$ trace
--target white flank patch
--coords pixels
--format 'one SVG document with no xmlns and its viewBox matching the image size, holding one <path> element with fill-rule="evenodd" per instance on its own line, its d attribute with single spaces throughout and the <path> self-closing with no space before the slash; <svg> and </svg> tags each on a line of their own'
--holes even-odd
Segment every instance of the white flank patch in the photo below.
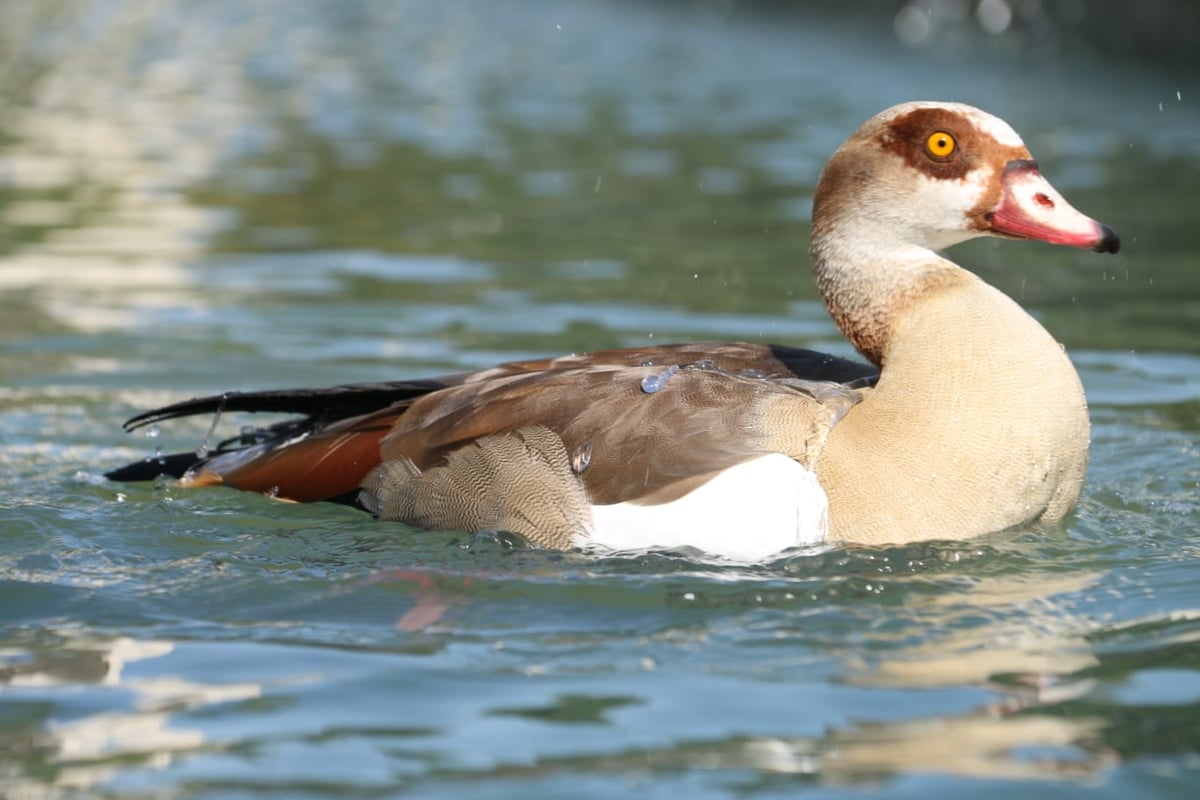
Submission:
<svg viewBox="0 0 1200 800">
<path fill-rule="evenodd" d="M 629 503 L 593 506 L 592 534 L 576 543 L 582 547 L 595 546 L 621 551 L 693 547 L 713 555 L 743 562 L 760 562 L 791 547 L 823 543 L 828 531 L 828 499 L 813 472 L 783 454 L 769 454 L 731 468 L 691 493 L 673 502 L 654 506 Z"/>
</svg>

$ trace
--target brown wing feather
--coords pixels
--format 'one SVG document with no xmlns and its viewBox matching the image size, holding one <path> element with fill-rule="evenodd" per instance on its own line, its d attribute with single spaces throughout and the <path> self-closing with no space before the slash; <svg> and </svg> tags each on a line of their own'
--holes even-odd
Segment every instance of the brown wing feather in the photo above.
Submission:
<svg viewBox="0 0 1200 800">
<path fill-rule="evenodd" d="M 752 372 L 766 377 L 783 378 L 797 377 L 808 380 L 844 383 L 874 379 L 879 372 L 876 367 L 811 350 L 775 345 L 717 342 L 697 342 L 638 348 L 606 350 L 552 358 L 503 363 L 493 368 L 469 374 L 452 376 L 455 384 L 485 381 L 493 378 L 521 374 L 555 372 L 597 366 L 661 366 L 709 361 L 717 368 L 733 373 Z M 444 385 L 452 385 L 448 380 L 436 379 Z"/>
<path fill-rule="evenodd" d="M 480 438 L 539 424 L 560 435 L 570 454 L 589 453 L 582 475 L 593 502 L 609 503 L 632 499 L 658 503 L 760 452 L 786 452 L 803 460 L 806 447 L 822 437 L 838 414 L 838 403 L 856 401 L 853 391 L 831 405 L 813 397 L 814 388 L 796 384 L 795 379 L 838 382 L 870 381 L 875 371 L 869 366 L 802 349 L 750 344 L 698 343 L 605 351 L 550 359 L 513 362 L 475 373 L 449 375 L 424 381 L 431 391 L 369 414 L 318 426 L 314 412 L 311 434 L 288 441 L 275 440 L 214 456 L 188 478 L 195 485 L 221 484 L 301 501 L 329 500 L 356 491 L 366 474 L 385 459 L 410 458 L 421 470 L 439 465 L 455 449 Z M 641 387 L 644 379 L 687 364 L 692 367 L 673 372 L 659 391 L 647 392 Z"/>
<path fill-rule="evenodd" d="M 542 426 L 560 435 L 569 454 L 586 454 L 587 466 L 580 472 L 593 502 L 605 504 L 627 501 L 660 502 L 671 499 L 721 470 L 766 452 L 782 452 L 809 464 L 836 419 L 858 400 L 858 393 L 836 385 L 807 384 L 792 378 L 768 379 L 736 375 L 710 366 L 598 366 L 593 363 L 585 367 L 496 377 L 442 390 L 416 400 L 381 445 L 383 460 L 408 458 L 423 470 L 441 464 L 450 452 L 480 437 L 510 432 L 529 426 Z M 651 392 L 645 388 L 647 378 L 662 385 Z"/>
</svg>

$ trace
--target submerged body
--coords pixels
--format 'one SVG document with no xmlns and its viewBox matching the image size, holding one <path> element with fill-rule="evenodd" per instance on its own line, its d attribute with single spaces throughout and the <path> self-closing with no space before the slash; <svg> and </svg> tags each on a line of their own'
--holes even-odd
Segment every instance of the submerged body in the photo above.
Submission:
<svg viewBox="0 0 1200 800">
<path fill-rule="evenodd" d="M 630 549 L 689 546 L 734 559 L 760 560 L 789 547 L 831 540 L 875 543 L 970 537 L 1032 521 L 1062 518 L 1077 502 L 1087 464 L 1088 416 L 1080 379 L 1059 344 L 1011 299 L 938 254 L 945 247 L 979 235 L 1030 238 L 1115 253 L 1116 234 L 1076 211 L 1042 178 L 1020 139 L 1003 121 L 966 105 L 912 102 L 889 109 L 866 123 L 835 153 L 822 175 L 814 203 L 812 253 L 817 284 L 834 320 L 870 364 L 860 364 L 798 349 L 746 344 L 677 345 L 508 364 L 480 372 L 389 384 L 227 395 L 182 403 L 135 417 L 129 426 L 216 409 L 302 413 L 205 458 L 176 457 L 161 471 L 152 462 L 115 471 L 113 477 L 134 480 L 167 470 L 194 485 L 226 485 L 296 500 L 357 499 L 377 515 L 432 529 L 511 530 L 542 546 Z"/>
</svg>

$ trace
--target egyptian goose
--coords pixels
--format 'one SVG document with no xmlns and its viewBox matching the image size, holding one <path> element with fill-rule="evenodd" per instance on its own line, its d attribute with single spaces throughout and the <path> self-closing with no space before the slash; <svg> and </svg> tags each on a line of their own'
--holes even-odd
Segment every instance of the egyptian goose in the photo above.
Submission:
<svg viewBox="0 0 1200 800">
<path fill-rule="evenodd" d="M 1087 463 L 1090 427 L 1082 383 L 1060 344 L 1013 300 L 938 254 L 952 244 L 983 235 L 1036 240 L 1113 253 L 1120 247 L 1116 233 L 1072 208 L 1043 177 L 1019 136 L 1004 121 L 966 104 L 915 102 L 895 106 L 866 121 L 834 154 L 820 177 L 814 199 L 811 252 L 817 286 L 834 321 L 870 365 L 794 348 L 756 344 L 705 343 L 659 346 L 504 364 L 488 370 L 400 382 L 299 390 L 231 393 L 171 405 L 130 418 L 126 429 L 198 413 L 270 411 L 301 415 L 226 441 L 214 451 L 147 459 L 109 473 L 115 480 L 142 480 L 169 473 L 191 486 L 223 485 L 298 501 L 338 500 L 356 502 L 380 517 L 428 529 L 515 531 L 537 547 L 619 549 L 693 547 L 715 556 L 748 561 L 766 559 L 790 547 L 833 541 L 879 544 L 931 539 L 960 539 L 1068 514 L 1079 497 Z"/>
</svg>

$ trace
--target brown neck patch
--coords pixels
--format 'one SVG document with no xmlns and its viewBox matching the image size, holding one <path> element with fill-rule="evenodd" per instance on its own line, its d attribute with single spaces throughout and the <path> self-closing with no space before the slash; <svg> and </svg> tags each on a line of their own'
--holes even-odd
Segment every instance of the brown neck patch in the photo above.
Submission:
<svg viewBox="0 0 1200 800">
<path fill-rule="evenodd" d="M 852 295 L 844 296 L 839 292 L 822 287 L 826 307 L 835 323 L 859 353 L 882 370 L 886 365 L 888 348 L 894 330 L 899 321 L 924 296 L 976 280 L 968 271 L 948 265 L 942 268 L 933 268 L 923 273 L 915 280 L 896 287 L 888 294 L 886 302 L 872 303 L 864 302 L 864 298 Z"/>
</svg>

